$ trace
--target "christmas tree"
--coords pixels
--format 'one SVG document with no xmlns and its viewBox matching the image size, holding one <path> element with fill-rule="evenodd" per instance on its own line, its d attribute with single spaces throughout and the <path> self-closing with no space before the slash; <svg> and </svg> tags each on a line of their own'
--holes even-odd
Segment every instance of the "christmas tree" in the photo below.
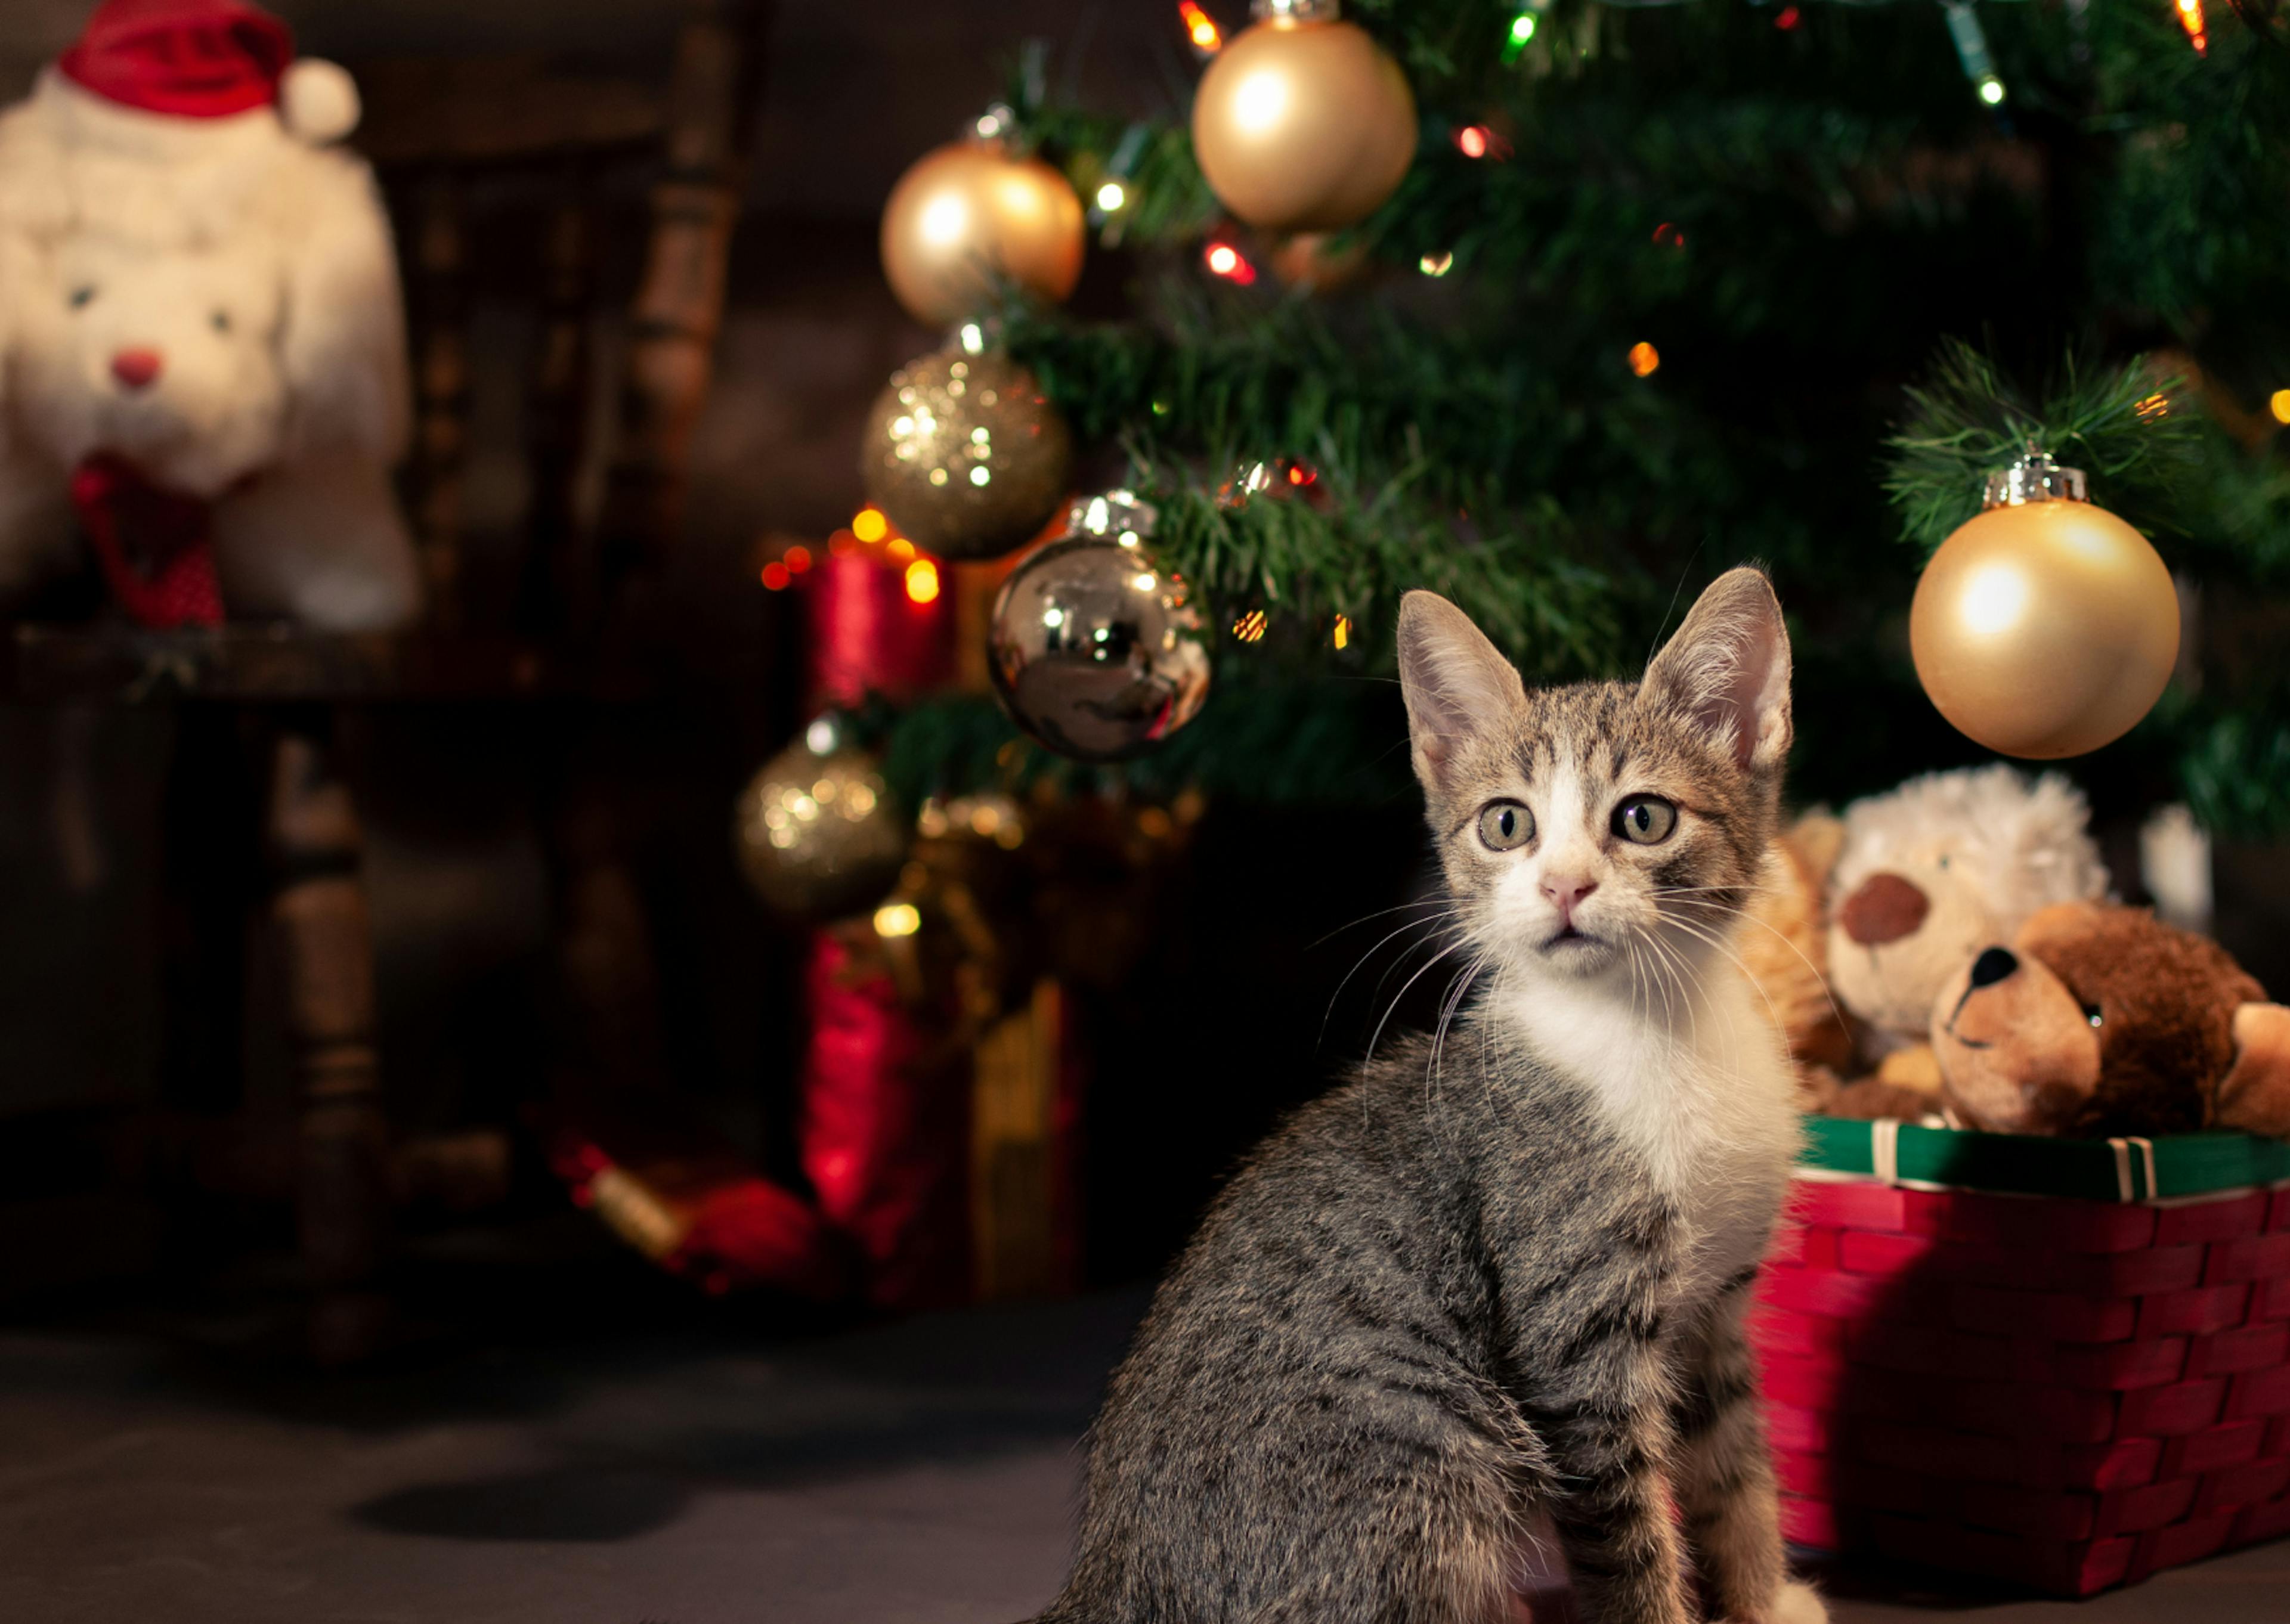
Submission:
<svg viewBox="0 0 2290 1624">
<path fill-rule="evenodd" d="M 1048 97 L 1038 54 L 1021 65 L 981 134 L 1063 175 L 1085 206 L 1091 252 L 1123 253 L 1134 269 L 1119 320 L 1081 319 L 1059 306 L 1072 268 L 1012 271 L 960 309 L 973 343 L 1028 366 L 1075 436 L 1158 512 L 1150 556 L 1186 587 L 1214 657 L 1214 689 L 1197 721 L 1119 767 L 1080 766 L 1029 745 L 981 699 L 925 700 L 890 725 L 889 775 L 911 796 L 1050 772 L 1278 801 L 1385 800 L 1405 772 L 1388 658 L 1397 595 L 1428 586 L 1456 600 L 1538 681 L 1634 674 L 1678 604 L 1726 566 L 1764 563 L 1790 614 L 1798 669 L 1794 794 L 1836 800 L 1982 755 L 1918 690 L 1908 613 L 1926 556 L 1982 504 L 1982 480 L 2032 445 L 2089 473 L 2091 499 L 2152 537 L 2191 609 L 2169 692 L 2122 740 L 2070 764 L 2103 816 L 2184 798 L 2204 823 L 2249 838 L 2290 827 L 2290 690 L 2268 640 L 2290 572 L 2290 18 L 2278 0 L 2053 0 L 1989 5 L 1348 0 L 1341 14 L 1388 57 L 1411 114 L 1395 136 L 1341 70 L 1299 66 L 1281 94 L 1338 108 L 1287 150 L 1197 151 L 1194 108 L 1128 120 Z M 1333 129 L 1352 173 L 1348 220 L 1278 213 Z M 1207 66 L 1252 43 L 1241 20 L 1181 4 L 1169 21 Z M 1263 4 L 1250 33 L 1327 28 L 1333 6 Z M 1403 135 L 1387 196 L 1360 200 Z"/>
</svg>

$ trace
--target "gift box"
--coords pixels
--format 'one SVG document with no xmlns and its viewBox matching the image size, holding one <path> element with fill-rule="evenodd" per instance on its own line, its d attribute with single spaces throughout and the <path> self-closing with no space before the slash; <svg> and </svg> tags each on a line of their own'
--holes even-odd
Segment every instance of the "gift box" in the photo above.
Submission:
<svg viewBox="0 0 2290 1624">
<path fill-rule="evenodd" d="M 2290 1530 L 2290 1146 L 2229 1133 L 2078 1142 L 1813 1118 L 1790 1202 L 1760 1279 L 1750 1327 L 1759 1355 L 1787 1537 L 1807 1548 L 1867 1552 L 2079 1596 Z"/>
</svg>

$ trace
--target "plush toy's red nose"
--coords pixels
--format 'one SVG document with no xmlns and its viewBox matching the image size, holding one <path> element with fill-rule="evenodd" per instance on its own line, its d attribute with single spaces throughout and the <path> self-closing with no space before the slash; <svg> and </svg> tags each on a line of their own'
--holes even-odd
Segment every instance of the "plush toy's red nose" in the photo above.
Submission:
<svg viewBox="0 0 2290 1624">
<path fill-rule="evenodd" d="M 1921 924 L 1930 908 L 1929 900 L 1921 889 L 1902 876 L 1882 872 L 1870 876 L 1846 899 L 1839 912 L 1839 922 L 1851 940 L 1863 947 L 1877 947 L 1910 934 Z"/>
<path fill-rule="evenodd" d="M 111 359 L 110 367 L 115 379 L 129 388 L 140 389 L 148 386 L 159 377 L 163 369 L 163 357 L 157 350 L 147 348 L 132 348 L 117 351 Z"/>
</svg>

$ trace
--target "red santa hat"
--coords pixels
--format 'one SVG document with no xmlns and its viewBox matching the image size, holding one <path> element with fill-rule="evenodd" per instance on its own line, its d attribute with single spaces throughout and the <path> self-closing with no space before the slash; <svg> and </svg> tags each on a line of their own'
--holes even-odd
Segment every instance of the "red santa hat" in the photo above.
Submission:
<svg viewBox="0 0 2290 1624">
<path fill-rule="evenodd" d="M 355 126 L 360 111 L 355 85 L 346 72 L 332 62 L 295 57 L 292 32 L 284 20 L 244 0 L 103 0 L 78 37 L 56 60 L 57 73 L 77 87 L 113 104 L 159 115 L 196 119 L 225 117 L 270 106 L 293 134 L 314 142 L 339 139 Z"/>
</svg>

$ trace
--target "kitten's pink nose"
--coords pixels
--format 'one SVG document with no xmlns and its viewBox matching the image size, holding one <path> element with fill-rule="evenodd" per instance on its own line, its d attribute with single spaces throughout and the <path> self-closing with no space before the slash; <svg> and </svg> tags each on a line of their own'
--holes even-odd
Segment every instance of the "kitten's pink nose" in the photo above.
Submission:
<svg viewBox="0 0 2290 1624">
<path fill-rule="evenodd" d="M 1597 882 L 1591 879 L 1553 876 L 1542 881 L 1541 889 L 1558 910 L 1563 925 L 1570 925 L 1572 915 L 1585 899 L 1597 890 Z"/>
<path fill-rule="evenodd" d="M 119 382 L 132 389 L 140 389 L 147 387 L 159 377 L 163 369 L 163 358 L 159 351 L 148 348 L 129 348 L 116 352 L 110 361 L 110 371 Z"/>
</svg>

